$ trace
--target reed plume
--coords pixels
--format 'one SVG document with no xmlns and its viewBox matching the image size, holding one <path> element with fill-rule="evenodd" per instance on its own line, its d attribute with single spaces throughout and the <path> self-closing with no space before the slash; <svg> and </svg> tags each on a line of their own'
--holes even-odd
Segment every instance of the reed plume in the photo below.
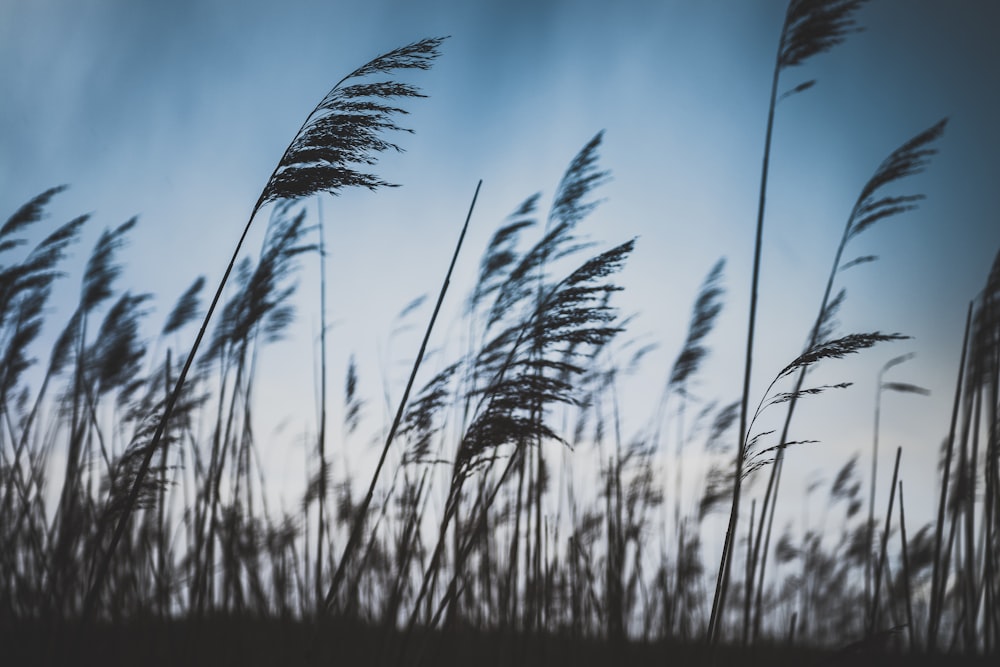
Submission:
<svg viewBox="0 0 1000 667">
<path fill-rule="evenodd" d="M 855 14 L 867 0 L 791 0 L 787 8 L 773 72 L 763 157 L 757 215 L 748 327 L 740 418 L 740 438 L 746 434 L 756 318 L 765 205 L 771 145 L 779 81 L 782 71 L 802 64 L 815 55 L 825 52 L 842 43 L 851 32 L 856 31 Z M 743 455 L 741 451 L 736 458 L 735 482 L 731 512 L 720 563 L 707 634 L 709 644 L 715 646 L 719 636 L 719 622 L 725 607 L 731 559 L 739 510 Z M 814 80 L 796 86 L 780 99 L 813 87 Z"/>
<path fill-rule="evenodd" d="M 256 214 L 263 204 L 272 201 L 305 197 L 322 191 L 334 194 L 347 187 L 360 186 L 373 190 L 390 185 L 373 174 L 358 169 L 359 165 L 373 165 L 382 151 L 400 148 L 382 137 L 385 132 L 403 129 L 391 120 L 406 111 L 386 103 L 390 100 L 420 96 L 419 90 L 411 85 L 390 81 L 355 83 L 345 86 L 347 82 L 409 69 L 427 70 L 437 56 L 443 38 L 431 38 L 395 49 L 368 62 L 341 79 L 310 113 L 279 161 L 253 208 L 206 314 L 197 336 L 136 475 L 133 487 L 108 549 L 103 556 L 87 596 L 84 616 L 89 616 L 116 547 L 122 536 L 127 518 L 137 498 L 150 464 L 213 314 Z"/>
</svg>

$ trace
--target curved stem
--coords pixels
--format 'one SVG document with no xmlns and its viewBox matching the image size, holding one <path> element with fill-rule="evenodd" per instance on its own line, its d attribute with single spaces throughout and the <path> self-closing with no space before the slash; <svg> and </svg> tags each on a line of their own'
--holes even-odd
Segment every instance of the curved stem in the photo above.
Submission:
<svg viewBox="0 0 1000 667">
<path fill-rule="evenodd" d="M 477 185 L 470 207 L 437 301 L 411 372 L 409 379 L 392 424 L 364 500 L 359 508 L 348 540 L 323 604 L 323 611 L 329 611 L 346 571 L 346 567 L 360 539 L 365 517 L 372 500 L 377 482 L 386 459 L 390 447 L 401 422 L 415 378 L 423 359 L 428 341 L 444 298 L 450 283 L 450 279 L 460 251 L 482 183 L 481 179 Z"/>
<path fill-rule="evenodd" d="M 724 610 L 736 525 L 738 518 L 741 484 L 745 454 L 748 405 L 751 376 L 760 265 L 766 192 L 777 88 L 780 72 L 780 54 L 784 43 L 787 26 L 787 20 L 783 28 L 773 74 L 763 159 L 757 219 L 746 352 L 740 415 L 739 444 L 736 459 L 732 506 L 719 568 L 707 638 L 710 645 L 714 645 L 718 640 L 720 620 Z"/>
</svg>

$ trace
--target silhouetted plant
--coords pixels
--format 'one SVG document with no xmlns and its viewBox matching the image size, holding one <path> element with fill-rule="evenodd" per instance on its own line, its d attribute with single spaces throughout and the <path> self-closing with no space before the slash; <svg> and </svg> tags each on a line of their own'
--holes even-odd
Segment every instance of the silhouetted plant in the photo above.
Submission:
<svg viewBox="0 0 1000 667">
<path fill-rule="evenodd" d="M 391 51 L 365 64 L 337 83 L 309 115 L 281 158 L 253 208 L 186 361 L 163 413 L 151 446 L 138 471 L 131 497 L 137 497 L 151 460 L 185 382 L 189 370 L 257 212 L 263 204 L 271 201 L 304 197 L 323 191 L 335 193 L 346 187 L 359 186 L 375 189 L 390 184 L 371 174 L 355 170 L 355 164 L 373 164 L 379 152 L 399 148 L 381 138 L 383 132 L 402 129 L 390 120 L 404 110 L 386 104 L 385 100 L 420 96 L 419 92 L 414 86 L 388 81 L 342 86 L 347 81 L 408 69 L 428 69 L 438 54 L 437 50 L 443 38 L 423 40 Z M 130 511 L 127 502 L 124 516 L 119 520 L 107 552 L 102 558 L 88 596 L 87 611 L 91 610 L 94 596 L 100 588 Z"/>
<path fill-rule="evenodd" d="M 606 646 L 621 660 L 668 650 L 683 663 L 685 646 L 705 631 L 717 643 L 740 612 L 724 608 L 730 562 L 739 558 L 733 597 L 742 605 L 743 635 L 767 661 L 768 642 L 795 644 L 842 645 L 851 635 L 866 636 L 858 650 L 891 641 L 906 624 L 912 651 L 922 643 L 990 654 L 1000 633 L 996 602 L 1000 523 L 997 323 L 1000 258 L 971 306 L 949 437 L 944 445 L 938 522 L 909 534 L 903 518 L 902 483 L 895 479 L 873 566 L 874 493 L 866 521 L 858 456 L 807 481 L 803 509 L 822 490 L 822 518 L 782 528 L 774 551 L 776 584 L 763 585 L 783 456 L 788 430 L 797 401 L 851 384 L 803 384 L 809 368 L 903 336 L 836 333 L 846 291 L 832 289 L 839 272 L 876 261 L 870 253 L 842 262 L 847 245 L 872 226 L 915 207 L 923 196 L 889 191 L 927 166 L 945 122 L 930 127 L 891 153 L 865 185 L 849 216 L 805 351 L 779 371 L 751 413 L 745 402 L 702 401 L 693 390 L 722 306 L 722 259 L 711 268 L 695 299 L 684 344 L 668 370 L 664 392 L 645 427 L 630 435 L 623 384 L 654 346 L 622 335 L 635 319 L 618 314 L 616 278 L 634 249 L 634 239 L 599 252 L 581 224 L 600 201 L 595 192 L 610 176 L 598 163 L 603 134 L 596 134 L 571 161 L 546 214 L 537 195 L 527 198 L 490 238 L 461 313 L 465 350 L 427 349 L 476 200 L 468 215 L 410 374 L 367 489 L 327 460 L 325 387 L 316 432 L 309 432 L 301 504 L 277 507 L 261 464 L 255 414 L 259 354 L 291 326 L 300 259 L 318 249 L 322 274 L 326 245 L 321 209 L 317 228 L 291 206 L 298 197 L 356 186 L 374 189 L 390 185 L 369 171 L 380 151 L 399 149 L 385 137 L 418 89 L 378 76 L 431 66 L 441 40 L 425 40 L 377 58 L 340 81 L 306 120 L 260 195 L 243 234 L 264 204 L 275 203 L 258 258 L 233 259 L 234 285 L 201 313 L 202 277 L 181 294 L 151 346 L 144 336 L 152 312 L 151 295 L 119 288 L 119 253 L 135 220 L 102 234 L 86 264 L 76 303 L 36 378 L 29 372 L 64 258 L 88 218 L 81 215 L 31 247 L 25 239 L 61 186 L 33 198 L 0 227 L 0 585 L 0 628 L 44 625 L 45 657 L 85 659 L 59 642 L 80 618 L 102 620 L 84 629 L 95 637 L 144 625 L 155 640 L 193 639 L 189 651 L 223 640 L 215 631 L 230 622 L 243 636 L 225 648 L 246 655 L 258 622 L 280 620 L 282 637 L 312 648 L 301 662 L 351 661 L 358 646 L 362 662 L 435 664 L 458 660 L 468 642 L 499 663 L 564 659 L 583 665 L 599 662 Z M 809 80 L 776 97 L 779 74 L 840 42 L 856 28 L 852 17 L 863 1 L 792 1 L 788 8 L 775 70 L 758 219 L 758 259 L 773 112 L 777 102 L 814 86 Z M 742 483 L 765 465 L 772 473 L 763 503 L 753 502 L 745 535 L 730 529 L 712 606 L 708 606 L 703 553 L 707 515 L 728 505 L 734 522 Z M 366 401 L 356 359 L 349 355 L 344 380 L 343 443 L 378 421 Z M 701 443 L 707 471 L 702 483 L 681 478 L 681 450 Z M 178 361 L 168 339 L 204 315 L 192 355 Z M 655 464 L 673 437 L 678 479 L 669 487 Z M 326 381 L 326 277 L 321 275 L 321 378 Z M 877 392 L 925 394 L 917 384 L 881 381 Z M 782 431 L 762 425 L 761 414 L 785 408 Z M 394 336 L 427 298 L 419 297 L 392 323 Z M 898 549 L 891 520 L 897 488 L 901 499 Z M 674 492 L 674 523 L 667 531 L 664 492 Z M 749 381 L 754 321 L 752 306 L 744 381 Z M 437 364 L 423 381 L 424 354 Z M 394 439 L 403 439 L 393 461 L 387 457 Z M 211 332 L 206 329 L 216 305 L 222 309 Z M 210 342 L 191 364 L 205 332 Z M 385 402 L 396 392 L 385 379 Z"/>
<path fill-rule="evenodd" d="M 866 0 L 790 0 L 781 33 L 771 86 L 757 215 L 746 352 L 741 405 L 739 434 L 742 439 L 747 430 L 750 385 L 753 355 L 765 205 L 772 136 L 780 75 L 785 70 L 802 64 L 811 57 L 829 50 L 844 41 L 849 33 L 856 29 L 854 15 Z M 739 506 L 744 454 L 740 451 L 736 458 L 735 482 L 730 520 L 724 543 L 708 630 L 708 642 L 713 645 L 718 641 L 720 620 L 724 612 Z M 816 81 L 811 80 L 796 86 L 782 96 L 782 100 L 791 95 L 811 88 Z M 744 639 L 747 635 L 746 620 L 744 626 Z"/>
<path fill-rule="evenodd" d="M 842 289 L 833 296 L 834 283 L 839 273 L 847 268 L 877 260 L 876 256 L 868 255 L 843 263 L 843 255 L 851 240 L 877 222 L 910 210 L 924 197 L 920 194 L 897 196 L 885 194 L 884 189 L 907 177 L 922 172 L 936 151 L 932 144 L 942 136 L 946 121 L 942 121 L 920 133 L 892 152 L 878 167 L 862 189 L 847 219 L 834 259 L 817 315 L 808 339 L 807 348 L 830 339 L 835 334 L 837 313 L 846 299 L 846 291 Z M 775 509 L 784 453 L 781 448 L 770 474 L 759 521 L 751 571 L 757 574 L 757 581 L 750 584 L 762 592 L 771 529 L 764 529 L 765 517 L 770 527 Z M 795 393 L 801 391 L 805 376 L 804 368 L 798 374 L 779 437 L 779 442 L 787 439 L 798 398 Z M 744 610 L 744 636 L 749 632 L 750 610 L 747 606 Z M 755 612 L 753 623 L 755 637 L 759 629 L 759 612 Z"/>
</svg>

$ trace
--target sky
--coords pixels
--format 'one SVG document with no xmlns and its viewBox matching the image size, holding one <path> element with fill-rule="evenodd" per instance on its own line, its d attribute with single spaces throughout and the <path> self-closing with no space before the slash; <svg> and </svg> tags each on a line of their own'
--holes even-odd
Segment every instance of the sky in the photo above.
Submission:
<svg viewBox="0 0 1000 667">
<path fill-rule="evenodd" d="M 75 257 L 79 268 L 101 229 L 138 215 L 121 284 L 158 295 L 153 321 L 160 323 L 177 297 L 199 275 L 218 280 L 245 219 L 283 150 L 308 113 L 339 78 L 378 54 L 426 36 L 449 36 L 433 69 L 407 78 L 429 96 L 408 105 L 411 134 L 396 137 L 406 152 L 382 158 L 376 172 L 403 187 L 374 193 L 349 191 L 323 201 L 330 257 L 331 385 L 339 388 L 347 358 L 355 353 L 377 434 L 384 386 L 398 398 L 418 340 L 390 335 L 395 315 L 416 296 L 437 291 L 478 179 L 484 183 L 434 346 L 460 336 L 456 314 L 490 234 L 526 197 L 540 190 L 548 203 L 570 159 L 602 129 L 601 165 L 613 173 L 598 210 L 583 225 L 590 238 L 610 246 L 638 236 L 637 249 L 620 278 L 622 312 L 637 313 L 629 335 L 660 345 L 622 391 L 628 425 L 642 426 L 681 346 L 698 285 L 718 258 L 726 257 L 726 301 L 696 395 L 728 402 L 739 397 L 755 219 L 770 81 L 785 2 L 771 1 L 388 1 L 0 0 L 0 218 L 52 185 L 71 185 L 50 207 L 52 225 L 90 211 L 95 218 Z M 876 373 L 889 358 L 912 351 L 917 358 L 893 370 L 891 379 L 927 386 L 932 397 L 885 396 L 882 421 L 880 474 L 885 491 L 895 446 L 904 446 L 902 475 L 909 489 L 906 512 L 921 524 L 934 512 L 935 453 L 946 432 L 967 304 L 981 288 L 1000 245 L 995 158 L 999 154 L 1000 4 L 983 1 L 875 0 L 857 16 L 866 30 L 782 76 L 783 89 L 813 78 L 818 85 L 781 103 L 776 116 L 764 238 L 753 397 L 800 351 L 817 308 L 843 224 L 862 186 L 888 152 L 944 117 L 951 119 L 932 166 L 907 187 L 928 197 L 918 210 L 879 226 L 851 244 L 856 253 L 882 257 L 845 275 L 841 331 L 900 332 L 914 337 L 826 367 L 816 377 L 855 386 L 802 405 L 792 437 L 822 440 L 790 458 L 785 491 L 793 497 L 820 475 L 827 478 L 856 451 L 869 455 Z M 272 438 L 262 455 L 283 479 L 302 479 L 287 453 L 302 432 L 315 428 L 315 340 L 319 325 L 315 261 L 303 265 L 296 327 L 262 357 L 259 414 Z M 69 309 L 75 293 L 67 287 L 54 306 Z M 263 216 L 248 247 L 259 247 Z"/>
</svg>

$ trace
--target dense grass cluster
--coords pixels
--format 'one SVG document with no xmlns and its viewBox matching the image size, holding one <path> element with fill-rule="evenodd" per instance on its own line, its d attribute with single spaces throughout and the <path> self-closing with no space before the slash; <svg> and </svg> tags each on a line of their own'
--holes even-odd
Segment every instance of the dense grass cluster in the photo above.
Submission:
<svg viewBox="0 0 1000 667">
<path fill-rule="evenodd" d="M 324 258 L 323 220 L 310 221 L 297 199 L 359 185 L 373 190 L 390 185 L 367 171 L 381 151 L 398 148 L 385 137 L 418 89 L 388 78 L 404 69 L 428 69 L 442 40 L 424 40 L 385 54 L 344 77 L 310 114 L 264 187 L 189 352 L 170 344 L 196 329 L 206 280 L 197 278 L 148 341 L 150 296 L 120 288 L 120 255 L 135 220 L 104 232 L 89 255 L 75 308 L 41 363 L 35 361 L 54 289 L 71 289 L 60 279 L 63 262 L 89 220 L 86 215 L 59 226 L 33 248 L 28 243 L 60 187 L 41 193 L 0 226 L 0 622 L 18 659 L 65 661 L 89 651 L 109 661 L 266 661 L 432 664 L 490 658 L 501 664 L 600 664 L 625 656 L 639 662 L 736 659 L 735 648 L 772 663 L 830 659 L 885 649 L 899 655 L 995 655 L 1000 637 L 1000 413 L 1000 257 L 969 310 L 951 420 L 941 454 L 939 514 L 933 524 L 907 526 L 898 450 L 888 506 L 876 508 L 878 427 L 868 479 L 855 456 L 821 483 L 829 502 L 823 524 L 798 535 L 773 529 L 788 435 L 798 402 L 850 384 L 808 385 L 809 369 L 905 337 L 881 332 L 839 333 L 836 316 L 846 297 L 836 281 L 844 269 L 877 260 L 857 240 L 870 227 L 916 207 L 923 195 L 906 191 L 907 178 L 926 169 L 945 128 L 943 120 L 903 143 L 877 166 L 850 211 L 804 350 L 792 350 L 762 396 L 749 395 L 770 141 L 777 102 L 812 87 L 812 80 L 778 96 L 781 73 L 843 42 L 863 1 L 791 1 L 782 33 L 768 118 L 743 392 L 719 401 L 698 401 L 689 390 L 699 374 L 724 300 L 724 260 L 711 267 L 694 301 L 686 341 L 665 373 L 662 395 L 644 424 L 625 424 L 619 387 L 648 351 L 631 340 L 616 301 L 616 278 L 637 241 L 595 245 L 585 227 L 609 173 L 599 163 L 600 132 L 573 158 L 546 208 L 540 193 L 527 198 L 493 233 L 463 304 L 467 348 L 427 372 L 422 359 L 451 276 L 450 267 L 393 423 L 374 426 L 385 435 L 378 467 L 364 482 L 331 472 L 330 447 L 342 447 L 366 416 L 353 361 L 345 380 L 343 442 L 334 445 L 327 419 L 327 347 L 324 327 L 318 373 L 322 379 L 313 464 L 297 507 L 276 510 L 258 452 L 281 443 L 260 442 L 254 429 L 257 360 L 293 323 L 297 272 L 302 261 Z M 264 206 L 271 206 L 266 235 L 256 259 L 238 259 L 245 234 Z M 926 393 L 921 387 L 881 378 L 908 357 L 896 357 L 879 372 L 879 392 Z M 754 474 L 768 481 L 741 522 L 743 483 Z M 706 535 L 704 519 L 715 509 L 730 510 L 726 535 Z M 712 462 L 701 480 L 681 476 L 688 451 Z M 719 569 L 705 562 L 701 545 L 725 539 Z M 780 432 L 758 427 L 763 412 L 782 415 Z"/>
</svg>

